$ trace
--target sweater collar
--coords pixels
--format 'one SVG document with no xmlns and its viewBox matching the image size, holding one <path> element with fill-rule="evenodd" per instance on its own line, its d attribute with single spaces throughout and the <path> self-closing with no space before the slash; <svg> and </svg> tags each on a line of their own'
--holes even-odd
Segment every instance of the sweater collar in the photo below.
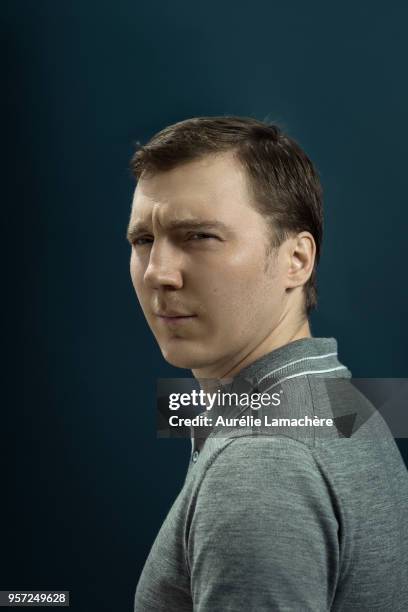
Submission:
<svg viewBox="0 0 408 612">
<path fill-rule="evenodd" d="M 239 371 L 235 377 L 227 382 L 218 383 L 218 389 L 226 393 L 238 393 L 265 392 L 273 389 L 286 380 L 308 375 L 334 378 L 351 378 L 352 374 L 347 367 L 338 360 L 337 342 L 335 338 L 306 337 L 282 346 L 264 355 Z M 199 427 L 191 427 L 191 434 L 193 450 L 201 447 L 208 432 L 203 434 L 203 429 Z M 232 416 L 236 411 L 236 407 L 223 407 L 222 412 L 227 416 Z"/>
<path fill-rule="evenodd" d="M 339 361 L 338 356 L 337 342 L 335 338 L 306 337 L 292 342 L 276 349 L 259 358 L 241 370 L 228 385 L 235 385 L 240 381 L 244 381 L 254 386 L 260 391 L 280 382 L 284 379 L 310 374 L 318 374 L 351 378 L 351 372 Z"/>
</svg>

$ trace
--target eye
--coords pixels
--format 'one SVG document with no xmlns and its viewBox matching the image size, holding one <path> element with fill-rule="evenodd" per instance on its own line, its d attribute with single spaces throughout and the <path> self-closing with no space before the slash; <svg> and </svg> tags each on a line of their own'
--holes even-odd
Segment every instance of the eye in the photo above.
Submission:
<svg viewBox="0 0 408 612">
<path fill-rule="evenodd" d="M 217 239 L 217 236 L 210 234 L 204 233 L 200 232 L 202 233 L 195 233 L 190 236 L 190 239 L 197 240 L 197 239 L 200 240 L 208 239 L 212 238 Z"/>
<path fill-rule="evenodd" d="M 149 244 L 153 242 L 153 239 L 148 237 L 142 237 L 138 238 L 135 238 L 133 241 L 133 246 L 142 246 L 146 244 Z"/>
</svg>

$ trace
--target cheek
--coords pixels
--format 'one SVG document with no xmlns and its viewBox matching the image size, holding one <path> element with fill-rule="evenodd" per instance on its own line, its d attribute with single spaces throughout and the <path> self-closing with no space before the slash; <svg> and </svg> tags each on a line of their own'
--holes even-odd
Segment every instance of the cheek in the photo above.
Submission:
<svg viewBox="0 0 408 612">
<path fill-rule="evenodd" d="M 250 298 L 254 293 L 258 294 L 264 286 L 267 279 L 263 271 L 263 261 L 247 261 L 241 262 L 239 260 L 226 267 L 221 265 L 215 281 L 214 294 L 221 295 L 226 299 L 231 296 L 231 301 L 240 301 L 240 296 Z"/>
<path fill-rule="evenodd" d="M 143 276 L 141 269 L 140 262 L 136 262 L 134 257 L 132 255 L 130 262 L 130 274 L 134 290 L 135 290 L 136 296 L 142 309 L 144 310 L 144 306 L 147 301 L 146 292 L 144 289 Z"/>
<path fill-rule="evenodd" d="M 130 260 L 130 273 L 133 285 L 137 293 L 139 292 L 142 286 L 143 276 L 142 269 L 139 261 L 136 260 L 136 256 L 134 253 L 133 248 Z"/>
<path fill-rule="evenodd" d="M 261 256 L 256 263 L 251 261 L 251 265 L 222 267 L 216 277 L 216 281 L 209 282 L 207 286 L 207 297 L 209 309 L 225 331 L 233 327 L 237 327 L 242 331 L 256 321 L 264 318 L 264 313 L 268 316 L 276 307 L 275 303 L 279 293 L 279 280 L 273 270 L 269 270 L 265 275 L 264 268 L 264 261 Z M 205 291 L 205 279 L 203 279 L 203 286 Z"/>
<path fill-rule="evenodd" d="M 259 306 L 259 302 L 263 300 L 263 292 L 265 291 L 264 278 L 262 273 L 255 269 L 249 274 L 241 268 L 233 266 L 227 268 L 221 266 L 216 274 L 211 276 L 203 274 L 201 277 L 199 290 L 202 296 L 203 300 L 212 316 L 219 322 L 231 324 L 233 320 L 246 320 L 255 306 Z"/>
</svg>

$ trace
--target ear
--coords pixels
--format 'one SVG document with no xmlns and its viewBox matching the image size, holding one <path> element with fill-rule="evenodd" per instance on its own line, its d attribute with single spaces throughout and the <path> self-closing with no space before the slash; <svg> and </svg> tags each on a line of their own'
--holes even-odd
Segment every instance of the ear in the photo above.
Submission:
<svg viewBox="0 0 408 612">
<path fill-rule="evenodd" d="M 314 238 L 310 232 L 305 231 L 298 234 L 294 237 L 288 240 L 288 249 L 287 253 L 288 261 L 288 265 L 286 279 L 286 288 L 292 288 L 304 285 L 312 274 L 316 255 L 316 246 Z"/>
</svg>

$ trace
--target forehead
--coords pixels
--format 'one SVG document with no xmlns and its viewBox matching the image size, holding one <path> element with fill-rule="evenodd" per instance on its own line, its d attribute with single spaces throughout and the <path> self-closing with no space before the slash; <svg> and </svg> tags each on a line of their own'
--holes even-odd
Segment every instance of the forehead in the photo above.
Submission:
<svg viewBox="0 0 408 612">
<path fill-rule="evenodd" d="M 244 170 L 230 152 L 224 154 L 207 156 L 201 159 L 186 163 L 171 170 L 157 173 L 147 178 L 140 179 L 134 193 L 132 208 L 131 223 L 140 222 L 152 222 L 153 217 L 162 222 L 191 217 L 195 219 L 202 217 L 206 219 L 211 218 L 232 224 L 236 221 L 246 219 L 257 214 L 251 203 Z"/>
</svg>

